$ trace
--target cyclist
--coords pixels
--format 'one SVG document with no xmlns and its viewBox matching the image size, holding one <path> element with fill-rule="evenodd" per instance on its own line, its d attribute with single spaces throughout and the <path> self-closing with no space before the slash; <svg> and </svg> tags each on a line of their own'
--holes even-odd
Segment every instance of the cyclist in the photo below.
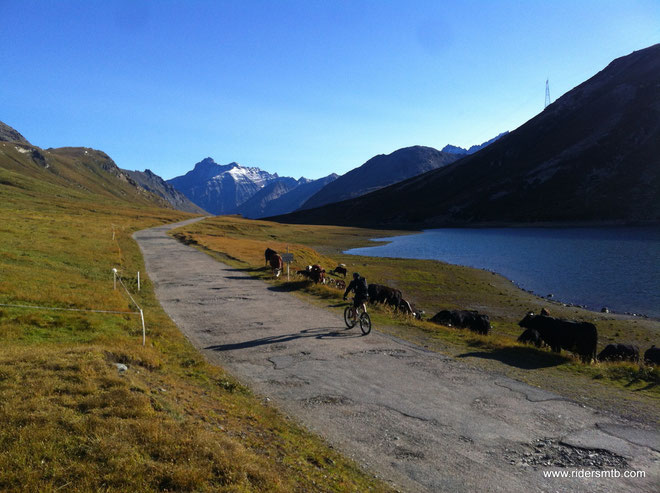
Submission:
<svg viewBox="0 0 660 493">
<path fill-rule="evenodd" d="M 356 292 L 353 299 L 354 310 L 353 311 L 353 318 L 357 321 L 358 308 L 362 307 L 363 312 L 366 313 L 366 303 L 368 299 L 368 287 L 366 279 L 355 272 L 353 275 L 353 280 L 349 283 L 343 296 L 344 301 L 346 301 L 348 294 L 352 291 Z"/>
</svg>

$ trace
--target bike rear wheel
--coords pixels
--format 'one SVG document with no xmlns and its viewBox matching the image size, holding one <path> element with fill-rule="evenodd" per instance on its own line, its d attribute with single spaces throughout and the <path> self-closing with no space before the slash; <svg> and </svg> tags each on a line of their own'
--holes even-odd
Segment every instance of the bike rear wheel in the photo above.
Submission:
<svg viewBox="0 0 660 493">
<path fill-rule="evenodd" d="M 349 329 L 354 327 L 356 325 L 356 321 L 353 317 L 353 307 L 349 306 L 347 306 L 344 311 L 344 320 L 346 325 Z"/>
<path fill-rule="evenodd" d="M 365 311 L 360 317 L 360 327 L 363 334 L 366 335 L 370 333 L 372 326 L 371 320 L 369 315 Z"/>
</svg>

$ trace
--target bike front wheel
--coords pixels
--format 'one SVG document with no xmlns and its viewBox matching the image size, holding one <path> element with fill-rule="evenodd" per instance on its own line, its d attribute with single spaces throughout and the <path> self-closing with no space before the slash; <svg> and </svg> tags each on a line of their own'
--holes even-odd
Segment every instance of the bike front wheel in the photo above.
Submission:
<svg viewBox="0 0 660 493">
<path fill-rule="evenodd" d="M 351 306 L 347 306 L 344 311 L 344 320 L 346 325 L 349 329 L 354 327 L 356 323 L 356 321 L 353 317 L 353 309 Z"/>
<path fill-rule="evenodd" d="M 371 320 L 369 315 L 367 314 L 369 313 L 363 313 L 360 317 L 360 327 L 363 334 L 366 335 L 370 333 L 372 326 Z"/>
</svg>

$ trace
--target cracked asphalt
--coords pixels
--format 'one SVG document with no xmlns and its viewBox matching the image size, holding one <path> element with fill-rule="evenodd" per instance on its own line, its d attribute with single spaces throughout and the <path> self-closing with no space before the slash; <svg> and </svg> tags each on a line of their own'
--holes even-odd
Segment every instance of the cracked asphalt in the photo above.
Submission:
<svg viewBox="0 0 660 493">
<path fill-rule="evenodd" d="M 402 491 L 462 492 L 483 491 L 657 492 L 660 481 L 660 433 L 615 416 L 605 415 L 557 395 L 502 376 L 484 371 L 376 331 L 363 337 L 358 328 L 347 330 L 338 314 L 315 306 L 215 260 L 201 252 L 178 242 L 165 233 L 184 222 L 141 231 L 133 234 L 144 254 L 146 267 L 164 309 L 199 351 L 291 416 L 376 475 Z M 618 471 L 643 471 L 646 478 L 545 478 L 543 471 L 611 470 L 614 466 Z"/>
</svg>

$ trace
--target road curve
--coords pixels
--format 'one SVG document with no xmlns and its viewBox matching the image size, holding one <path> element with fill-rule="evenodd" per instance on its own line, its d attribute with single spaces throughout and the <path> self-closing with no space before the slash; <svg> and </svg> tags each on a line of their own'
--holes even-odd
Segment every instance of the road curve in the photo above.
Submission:
<svg viewBox="0 0 660 493">
<path fill-rule="evenodd" d="M 362 337 L 358 328 L 347 330 L 337 314 L 309 304 L 262 281 L 253 278 L 167 236 L 167 231 L 186 222 L 139 231 L 134 235 L 144 255 L 146 267 L 164 309 L 193 344 L 212 362 L 218 364 L 315 432 L 370 471 L 404 491 L 457 492 L 487 491 L 656 492 L 660 479 L 660 435 L 619 418 L 604 415 L 559 396 L 497 374 L 492 374 L 376 331 Z M 544 471 L 565 471 L 569 475 L 589 474 L 596 462 L 604 471 L 643 471 L 645 478 L 544 478 Z"/>
</svg>

